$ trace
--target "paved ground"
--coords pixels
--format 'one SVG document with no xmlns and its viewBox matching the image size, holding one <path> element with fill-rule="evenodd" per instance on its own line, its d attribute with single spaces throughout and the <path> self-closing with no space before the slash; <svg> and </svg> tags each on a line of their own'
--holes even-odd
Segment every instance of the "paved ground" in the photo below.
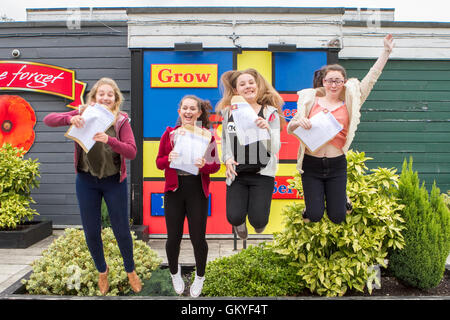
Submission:
<svg viewBox="0 0 450 320">
<path fill-rule="evenodd" d="M 31 263 L 42 256 L 42 251 L 46 249 L 56 238 L 64 233 L 64 231 L 55 229 L 53 235 L 25 249 L 0 249 L 0 294 L 10 286 L 32 270 Z M 237 243 L 237 250 L 234 250 L 234 241 L 231 239 L 213 239 L 207 239 L 209 248 L 208 261 L 211 261 L 219 257 L 228 256 L 236 253 L 242 250 L 243 246 L 243 241 L 239 240 Z M 189 239 L 183 239 L 181 247 L 179 261 L 181 265 L 195 265 L 195 263 L 192 246 Z M 167 260 L 165 252 L 165 244 L 166 240 L 162 238 L 152 239 L 151 238 L 148 243 L 152 249 L 156 251 L 163 260 L 163 264 L 167 264 Z M 250 240 L 247 241 L 247 245 L 255 244 L 264 240 Z"/>
<path fill-rule="evenodd" d="M 54 239 L 64 233 L 64 231 L 55 229 L 52 235 L 28 248 L 24 249 L 0 249 L 0 294 L 7 288 L 20 279 L 31 270 L 31 263 L 42 256 L 41 253 L 52 243 Z M 220 239 L 208 238 L 208 244 L 209 248 L 208 261 L 211 261 L 217 258 L 234 254 L 242 250 L 243 246 L 243 241 L 237 241 L 237 250 L 234 250 L 234 241 L 231 239 Z M 192 246 L 189 239 L 183 239 L 181 247 L 179 261 L 181 265 L 195 265 Z M 167 264 L 167 260 L 165 252 L 165 244 L 166 240 L 162 238 L 151 238 L 148 243 L 152 249 L 156 251 L 163 260 L 163 264 Z M 249 239 L 246 244 L 249 245 L 259 243 L 265 239 Z M 450 254 L 447 260 L 447 268 L 450 269 Z"/>
</svg>

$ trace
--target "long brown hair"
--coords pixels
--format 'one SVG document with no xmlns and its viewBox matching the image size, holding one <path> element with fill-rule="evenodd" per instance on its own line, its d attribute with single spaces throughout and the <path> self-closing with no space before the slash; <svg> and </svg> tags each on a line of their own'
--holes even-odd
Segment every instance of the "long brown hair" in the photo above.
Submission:
<svg viewBox="0 0 450 320">
<path fill-rule="evenodd" d="M 280 116 L 283 116 L 282 107 L 284 105 L 284 101 L 280 95 L 266 79 L 256 70 L 252 68 L 249 68 L 243 71 L 237 70 L 228 71 L 221 75 L 220 83 L 223 96 L 216 106 L 216 111 L 220 111 L 231 104 L 231 99 L 235 94 L 234 89 L 236 89 L 237 83 L 237 79 L 243 74 L 248 74 L 254 77 L 258 90 L 257 103 L 263 106 L 267 106 L 269 105 L 275 107 Z M 282 128 L 285 124 L 284 117 L 280 117 L 280 124 Z"/>
<path fill-rule="evenodd" d="M 180 108 L 182 104 L 185 99 L 191 99 L 196 101 L 198 107 L 201 111 L 202 112 L 198 119 L 202 122 L 202 126 L 209 129 L 210 127 L 210 122 L 209 118 L 210 114 L 210 110 L 212 110 L 212 106 L 209 100 L 204 100 L 194 95 L 186 95 L 181 99 L 179 103 Z"/>
</svg>

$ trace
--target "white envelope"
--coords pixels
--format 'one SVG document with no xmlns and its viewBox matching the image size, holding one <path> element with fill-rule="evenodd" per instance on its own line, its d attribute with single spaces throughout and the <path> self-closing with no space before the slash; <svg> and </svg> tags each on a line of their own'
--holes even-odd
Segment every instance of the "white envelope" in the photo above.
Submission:
<svg viewBox="0 0 450 320">
<path fill-rule="evenodd" d="M 231 110 L 236 129 L 236 134 L 240 144 L 243 145 L 247 145 L 254 142 L 262 140 L 266 140 L 270 139 L 270 135 L 267 129 L 262 129 L 257 126 L 255 122 L 257 120 L 258 116 L 250 105 L 246 101 L 243 97 L 239 96 L 233 96 L 231 100 Z"/>
<path fill-rule="evenodd" d="M 95 104 L 95 105 L 87 107 L 84 111 L 81 116 L 85 122 L 84 126 L 81 128 L 71 125 L 65 134 L 66 137 L 75 141 L 81 146 L 86 153 L 92 148 L 96 141 L 93 140 L 94 135 L 99 132 L 104 132 L 114 123 L 115 115 L 106 106 L 99 104 Z"/>
<path fill-rule="evenodd" d="M 343 128 L 343 127 L 336 119 L 331 112 L 326 112 L 322 111 L 310 118 L 312 129 L 306 130 L 299 126 L 293 133 L 302 141 L 311 152 L 315 151 L 328 142 L 334 138 Z"/>
</svg>

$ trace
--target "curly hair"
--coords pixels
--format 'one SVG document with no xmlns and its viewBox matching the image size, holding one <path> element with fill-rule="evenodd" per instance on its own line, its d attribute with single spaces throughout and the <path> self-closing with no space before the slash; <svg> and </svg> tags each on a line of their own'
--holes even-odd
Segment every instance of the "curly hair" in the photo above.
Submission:
<svg viewBox="0 0 450 320">
<path fill-rule="evenodd" d="M 202 113 L 198 119 L 202 122 L 202 126 L 209 129 L 211 124 L 209 118 L 210 114 L 210 110 L 212 110 L 212 106 L 209 100 L 204 100 L 194 95 L 186 95 L 180 100 L 179 105 L 180 108 L 184 100 L 187 99 L 191 99 L 196 101 L 198 106 Z M 178 122 L 181 123 L 181 121 Z"/>
</svg>

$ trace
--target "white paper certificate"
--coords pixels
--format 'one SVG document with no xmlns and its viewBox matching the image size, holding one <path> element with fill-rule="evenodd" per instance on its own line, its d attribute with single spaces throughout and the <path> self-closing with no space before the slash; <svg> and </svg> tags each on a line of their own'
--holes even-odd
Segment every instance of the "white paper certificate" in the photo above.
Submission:
<svg viewBox="0 0 450 320">
<path fill-rule="evenodd" d="M 177 158 L 171 161 L 169 166 L 175 169 L 179 169 L 194 175 L 198 175 L 200 169 L 194 164 L 197 159 L 204 157 L 210 143 L 211 135 L 199 133 L 195 131 L 180 127 L 178 130 L 173 151 L 178 153 L 179 155 Z"/>
<path fill-rule="evenodd" d="M 92 148 L 96 141 L 93 140 L 94 135 L 99 132 L 105 132 L 113 123 L 115 118 L 114 114 L 110 111 L 108 107 L 99 104 L 95 104 L 95 105 L 87 107 L 81 115 L 85 122 L 84 126 L 82 128 L 78 128 L 72 125 L 65 134 L 66 137 L 75 141 L 81 146 L 86 153 Z"/>
<path fill-rule="evenodd" d="M 255 122 L 257 120 L 258 116 L 250 105 L 246 101 L 243 97 L 239 96 L 233 96 L 231 100 L 231 110 L 236 129 L 236 134 L 240 144 L 243 145 L 247 145 L 254 142 L 262 140 L 267 140 L 271 138 L 267 129 L 262 129 L 257 126 Z"/>
<path fill-rule="evenodd" d="M 310 151 L 313 152 L 334 138 L 343 128 L 343 127 L 336 119 L 331 112 L 326 112 L 326 113 L 322 111 L 310 118 L 312 128 L 308 130 L 304 129 L 299 126 L 295 131 L 294 129 L 294 134 L 301 140 L 302 140 Z"/>
</svg>

